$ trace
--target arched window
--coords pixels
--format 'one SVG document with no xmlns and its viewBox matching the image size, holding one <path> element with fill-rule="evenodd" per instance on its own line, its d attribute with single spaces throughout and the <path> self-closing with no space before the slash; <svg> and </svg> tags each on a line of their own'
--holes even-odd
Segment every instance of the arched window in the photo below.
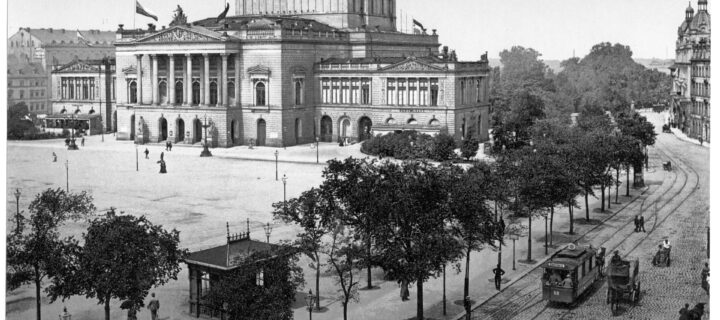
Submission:
<svg viewBox="0 0 720 320">
<path fill-rule="evenodd" d="M 168 100 L 167 100 L 168 95 L 167 88 L 167 82 L 163 80 L 159 84 L 159 88 L 158 90 L 160 102 L 163 104 L 166 104 Z"/>
<path fill-rule="evenodd" d="M 130 103 L 137 103 L 137 84 L 135 81 L 131 81 L 130 83 L 129 90 L 129 99 Z M 71 95 L 72 97 L 72 92 Z"/>
<path fill-rule="evenodd" d="M 410 125 L 417 125 L 417 120 L 413 118 L 410 118 L 407 123 Z"/>
<path fill-rule="evenodd" d="M 429 124 L 431 126 L 436 127 L 441 125 L 440 121 L 437 119 L 432 119 Z"/>
<path fill-rule="evenodd" d="M 396 124 L 396 120 L 393 118 L 389 118 L 386 120 L 386 124 L 391 125 L 392 125 Z"/>
<path fill-rule="evenodd" d="M 228 98 L 230 99 L 234 99 L 235 97 L 235 86 L 234 81 L 229 81 L 228 84 Z"/>
<path fill-rule="evenodd" d="M 301 80 L 297 80 L 295 83 L 295 105 L 302 105 L 303 103 L 303 93 L 302 82 Z"/>
<path fill-rule="evenodd" d="M 258 82 L 255 87 L 256 101 L 256 105 L 259 106 L 265 106 L 266 104 L 266 88 L 265 83 L 261 82 Z"/>
</svg>

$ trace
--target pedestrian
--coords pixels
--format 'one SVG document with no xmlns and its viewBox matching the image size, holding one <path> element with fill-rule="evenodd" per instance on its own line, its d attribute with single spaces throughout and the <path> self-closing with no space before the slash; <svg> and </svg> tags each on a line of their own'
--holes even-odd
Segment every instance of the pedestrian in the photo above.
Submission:
<svg viewBox="0 0 720 320">
<path fill-rule="evenodd" d="M 703 139 L 704 138 L 700 137 L 698 139 L 701 146 L 703 145 Z"/>
<path fill-rule="evenodd" d="M 495 282 L 495 286 L 497 290 L 500 290 L 501 283 L 502 277 L 505 273 L 505 272 L 501 267 L 499 263 L 495 269 L 493 269 L 493 273 L 495 274 L 494 278 Z"/>
<path fill-rule="evenodd" d="M 642 230 L 642 232 L 646 232 L 644 225 L 645 223 L 644 217 L 641 214 L 639 217 L 639 226 L 638 231 Z"/>
<path fill-rule="evenodd" d="M 164 152 L 161 152 L 160 159 L 162 162 L 164 159 Z"/>
<path fill-rule="evenodd" d="M 137 320 L 137 310 L 135 306 L 133 305 L 128 308 L 127 319 L 128 320 Z"/>
<path fill-rule="evenodd" d="M 400 290 L 401 300 L 404 301 L 408 301 L 409 299 L 409 282 L 405 279 L 399 280 L 401 288 Z"/>
<path fill-rule="evenodd" d="M 665 249 L 669 250 L 671 247 L 671 246 L 668 239 L 667 238 L 665 239 L 664 240 L 662 244 L 663 249 Z"/>
<path fill-rule="evenodd" d="M 169 140 L 166 140 L 166 149 L 164 150 L 169 151 Z"/>
<path fill-rule="evenodd" d="M 65 140 L 65 146 L 69 146 L 70 140 L 70 139 L 68 136 Z"/>
<path fill-rule="evenodd" d="M 146 160 L 147 159 L 149 159 L 149 150 L 146 148 L 144 152 Z"/>
<path fill-rule="evenodd" d="M 506 225 L 503 218 L 501 216 L 500 219 L 500 234 L 501 236 L 504 235 L 504 230 L 505 232 Z"/>
<path fill-rule="evenodd" d="M 680 316 L 679 320 L 689 320 L 689 312 L 688 307 L 689 309 L 689 304 L 686 303 L 684 307 L 680 309 L 679 313 L 680 315 Z"/>
<path fill-rule="evenodd" d="M 85 143 L 84 135 L 81 139 L 81 146 L 84 146 L 84 141 Z"/>
<path fill-rule="evenodd" d="M 706 262 L 704 267 L 701 272 L 701 278 L 702 280 L 701 285 L 704 290 L 709 293 L 709 264 Z"/>
<path fill-rule="evenodd" d="M 57 162 L 57 156 L 55 152 L 52 152 L 53 160 L 53 162 Z"/>
<path fill-rule="evenodd" d="M 169 151 L 172 151 L 172 142 L 170 141 L 168 141 L 169 149 Z"/>
<path fill-rule="evenodd" d="M 151 312 L 151 319 L 153 320 L 157 320 L 158 318 L 158 311 L 160 306 L 159 302 L 155 297 L 155 293 L 151 293 L 152 298 L 148 305 L 148 308 Z"/>
<path fill-rule="evenodd" d="M 639 232 L 640 230 L 640 222 L 639 215 L 636 215 L 634 218 L 635 229 L 634 232 Z"/>
<path fill-rule="evenodd" d="M 689 319 L 694 320 L 701 320 L 705 312 L 704 311 L 704 303 L 697 303 L 694 308 L 688 312 L 689 316 Z"/>
</svg>

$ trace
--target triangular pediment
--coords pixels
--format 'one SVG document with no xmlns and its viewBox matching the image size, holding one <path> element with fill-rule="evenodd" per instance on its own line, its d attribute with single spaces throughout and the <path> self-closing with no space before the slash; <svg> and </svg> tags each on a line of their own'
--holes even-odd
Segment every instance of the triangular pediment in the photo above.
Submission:
<svg viewBox="0 0 720 320">
<path fill-rule="evenodd" d="M 82 62 L 78 61 L 74 61 L 56 70 L 55 73 L 71 73 L 94 72 L 98 72 L 99 70 L 97 65 L 92 65 Z"/>
<path fill-rule="evenodd" d="M 206 32 L 197 31 L 178 26 L 176 26 L 147 37 L 138 40 L 137 43 L 165 43 L 188 42 L 213 42 L 222 41 L 221 36 L 212 35 L 213 32 L 208 30 L 202 30 Z"/>
<path fill-rule="evenodd" d="M 410 58 L 395 64 L 380 69 L 380 71 L 400 71 L 404 72 L 423 71 L 445 71 L 445 69 L 431 65 L 414 57 L 410 57 Z"/>
</svg>

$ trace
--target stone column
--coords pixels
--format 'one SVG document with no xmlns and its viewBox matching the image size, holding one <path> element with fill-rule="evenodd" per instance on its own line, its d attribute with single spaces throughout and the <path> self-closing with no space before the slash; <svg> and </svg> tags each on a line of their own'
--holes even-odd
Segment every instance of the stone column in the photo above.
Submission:
<svg viewBox="0 0 720 320">
<path fill-rule="evenodd" d="M 210 59 L 209 54 L 204 53 L 203 55 L 204 63 L 204 76 L 203 80 L 204 86 L 204 91 L 203 104 L 205 105 L 209 105 L 210 101 Z"/>
<path fill-rule="evenodd" d="M 235 79 L 234 83 L 235 95 L 235 104 L 236 108 L 241 106 L 240 91 L 241 67 L 240 54 L 239 52 L 234 55 L 235 57 L 234 61 L 235 63 Z"/>
<path fill-rule="evenodd" d="M 415 104 L 419 106 L 421 105 L 421 99 L 420 101 L 421 91 L 420 92 L 421 85 L 420 87 L 421 82 L 421 78 L 417 78 L 415 83 L 416 87 L 415 95 L 416 94 L 415 100 Z"/>
<path fill-rule="evenodd" d="M 142 54 L 138 54 L 137 57 L 137 100 L 138 105 L 142 105 L 143 104 L 142 85 L 143 87 L 142 74 Z"/>
<path fill-rule="evenodd" d="M 154 105 L 158 105 L 159 103 L 159 94 L 158 89 L 159 91 L 158 80 L 158 56 L 155 54 L 151 54 L 150 57 L 152 65 L 152 75 L 151 73 L 152 81 L 151 79 L 152 87 L 152 104 Z"/>
<path fill-rule="evenodd" d="M 220 78 L 222 90 L 222 103 L 221 101 L 222 106 L 227 107 L 228 105 L 228 87 L 227 82 L 228 74 L 227 76 L 228 70 L 227 71 L 228 61 L 228 54 L 221 54 L 221 69 Z"/>
<path fill-rule="evenodd" d="M 204 78 L 205 80 L 204 63 L 202 59 L 201 58 L 199 70 L 200 79 L 199 84 L 200 84 L 199 97 L 200 97 L 199 101 L 199 105 L 205 105 L 205 83 Z"/>
<path fill-rule="evenodd" d="M 167 86 L 169 101 L 169 105 L 174 105 L 176 101 L 175 92 L 175 75 L 174 71 L 175 67 L 175 60 L 173 54 L 169 54 L 168 57 L 169 60 L 168 65 L 168 75 Z"/>
<path fill-rule="evenodd" d="M 186 63 L 185 70 L 185 82 L 184 80 L 185 88 L 185 97 L 183 105 L 188 106 L 192 104 L 192 58 L 191 54 L 185 54 Z"/>
</svg>

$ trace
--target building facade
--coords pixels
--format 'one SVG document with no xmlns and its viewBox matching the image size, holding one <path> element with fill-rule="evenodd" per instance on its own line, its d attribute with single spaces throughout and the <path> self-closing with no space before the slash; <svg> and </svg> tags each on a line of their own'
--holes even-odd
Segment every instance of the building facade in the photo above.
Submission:
<svg viewBox="0 0 720 320">
<path fill-rule="evenodd" d="M 48 80 L 44 69 L 38 64 L 25 64 L 18 66 L 8 66 L 7 81 L 8 79 L 7 97 L 9 106 L 21 102 L 25 103 L 30 113 L 39 114 L 43 114 L 47 109 L 49 91 L 47 91 L 47 84 Z"/>
<path fill-rule="evenodd" d="M 115 131 L 116 125 L 115 68 L 113 59 L 104 60 L 75 60 L 63 66 L 57 67 L 51 72 L 51 77 L 53 86 L 51 104 L 51 115 L 67 114 L 86 115 L 100 115 L 98 122 L 101 122 L 105 132 Z M 99 129 L 91 133 L 99 133 Z"/>
<path fill-rule="evenodd" d="M 413 34 L 399 33 L 395 27 L 395 1 L 325 1 L 312 6 L 306 1 L 241 1 L 237 3 L 237 15 L 220 20 L 213 18 L 187 23 L 187 16 L 179 9 L 169 27 L 158 30 L 151 25 L 145 30 L 118 30 L 116 42 L 117 71 L 118 139 L 134 140 L 139 143 L 169 141 L 188 144 L 200 143 L 206 136 L 203 125 L 208 125 L 207 140 L 213 147 L 227 147 L 250 144 L 261 146 L 286 146 L 313 142 L 317 137 L 330 142 L 342 137 L 357 142 L 377 133 L 413 129 L 437 133 L 444 128 L 458 139 L 474 134 L 482 140 L 487 140 L 488 117 L 487 88 L 488 71 L 487 58 L 472 62 L 458 62 L 453 51 L 439 51 L 438 34 L 420 31 Z"/>
<path fill-rule="evenodd" d="M 115 39 L 115 33 L 110 31 L 90 30 L 75 30 L 44 28 L 35 29 L 29 28 L 20 28 L 16 33 L 9 37 L 7 42 L 8 56 L 19 65 L 36 64 L 42 66 L 42 74 L 45 78 L 44 85 L 45 96 L 43 100 L 42 107 L 34 113 L 47 114 L 51 112 L 51 93 L 53 86 L 51 76 L 52 70 L 78 59 L 101 59 L 106 57 L 113 58 L 115 50 L 113 43 Z M 11 68 L 10 61 L 7 68 Z"/>
<path fill-rule="evenodd" d="M 710 102 L 710 46 L 711 42 L 710 35 L 710 15 L 707 9 L 707 0 L 699 0 L 697 14 L 690 5 L 685 11 L 685 19 L 678 30 L 678 38 L 676 44 L 676 58 L 675 63 L 671 68 L 671 74 L 673 78 L 673 90 L 671 94 L 671 121 L 673 125 L 681 130 L 690 137 L 710 142 L 710 117 L 711 113 Z"/>
</svg>

